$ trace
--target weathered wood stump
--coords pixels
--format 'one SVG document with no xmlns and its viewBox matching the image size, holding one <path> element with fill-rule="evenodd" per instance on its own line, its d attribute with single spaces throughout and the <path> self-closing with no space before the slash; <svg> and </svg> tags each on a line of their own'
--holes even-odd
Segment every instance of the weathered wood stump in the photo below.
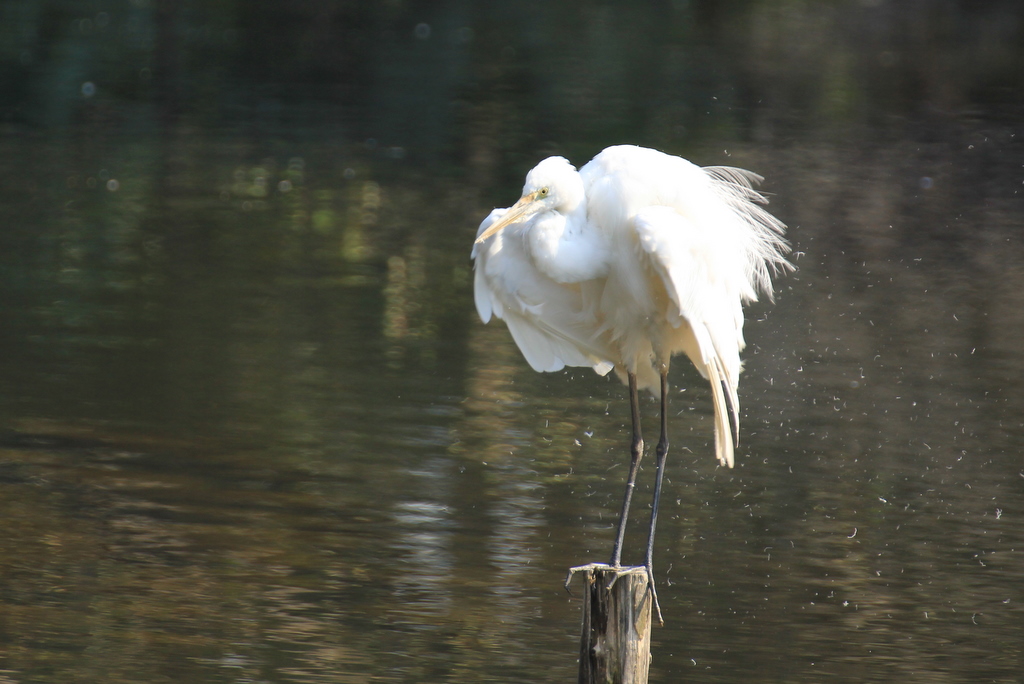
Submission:
<svg viewBox="0 0 1024 684">
<path fill-rule="evenodd" d="M 576 572 L 584 576 L 584 597 L 578 684 L 647 684 L 650 664 L 650 642 L 652 598 L 647 586 L 647 575 L 644 567 L 625 567 L 617 569 L 605 564 L 591 564 L 570 569 L 569 580 Z"/>
</svg>

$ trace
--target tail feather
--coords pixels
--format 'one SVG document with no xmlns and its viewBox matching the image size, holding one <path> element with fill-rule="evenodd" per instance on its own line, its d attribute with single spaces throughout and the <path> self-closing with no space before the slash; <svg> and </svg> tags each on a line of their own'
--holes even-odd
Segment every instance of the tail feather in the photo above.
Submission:
<svg viewBox="0 0 1024 684">
<path fill-rule="evenodd" d="M 715 443 L 716 453 L 719 463 L 730 468 L 734 467 L 734 446 L 729 414 L 732 407 L 732 414 L 738 429 L 738 416 L 735 410 L 737 405 L 735 389 L 730 386 L 728 396 L 733 402 L 731 408 L 729 405 L 724 385 L 723 370 L 721 363 L 717 357 L 712 357 L 707 367 L 714 405 L 715 421 Z"/>
</svg>

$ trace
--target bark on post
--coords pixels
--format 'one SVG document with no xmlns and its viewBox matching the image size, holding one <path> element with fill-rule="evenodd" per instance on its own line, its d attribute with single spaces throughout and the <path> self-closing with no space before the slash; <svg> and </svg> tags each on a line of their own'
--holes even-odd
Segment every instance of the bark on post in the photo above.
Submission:
<svg viewBox="0 0 1024 684">
<path fill-rule="evenodd" d="M 644 567 L 615 568 L 602 564 L 593 564 L 571 569 L 570 576 L 579 571 L 584 577 L 584 599 L 578 684 L 647 684 L 650 663 L 651 596 L 647 588 L 647 576 Z"/>
</svg>

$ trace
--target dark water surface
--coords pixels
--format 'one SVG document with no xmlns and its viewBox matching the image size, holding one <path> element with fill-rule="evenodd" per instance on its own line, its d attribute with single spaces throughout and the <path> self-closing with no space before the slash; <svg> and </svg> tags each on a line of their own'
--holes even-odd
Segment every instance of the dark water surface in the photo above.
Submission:
<svg viewBox="0 0 1024 684">
<path fill-rule="evenodd" d="M 1019 682 L 1024 668 L 1024 54 L 1024 16 L 1015 3 L 670 3 L 650 6 L 528 3 L 188 3 L 132 2 L 23 2 L 0 8 L 0 562 L 0 682 L 499 682 L 575 680 L 580 605 L 560 588 L 568 566 L 607 558 L 628 461 L 628 408 L 619 383 L 585 371 L 533 374 L 500 323 L 483 326 L 472 309 L 470 247 L 480 217 L 517 199 L 525 170 L 551 152 L 581 164 L 603 146 L 624 141 L 656 146 L 704 164 L 733 164 L 762 172 L 775 214 L 788 224 L 799 271 L 779 281 L 777 301 L 749 308 L 737 469 L 714 466 L 710 393 L 685 362 L 673 368 L 673 441 L 656 557 L 666 624 L 653 632 L 652 682 Z M 646 468 L 624 560 L 639 561 L 652 468 Z M 647 426 L 657 425 L 654 402 L 644 402 Z"/>
</svg>

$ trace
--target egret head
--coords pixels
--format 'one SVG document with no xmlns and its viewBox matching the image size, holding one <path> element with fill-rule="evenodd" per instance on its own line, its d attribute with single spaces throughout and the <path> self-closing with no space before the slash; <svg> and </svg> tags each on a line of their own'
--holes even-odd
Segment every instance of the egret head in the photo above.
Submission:
<svg viewBox="0 0 1024 684">
<path fill-rule="evenodd" d="M 527 174 L 522 196 L 516 204 L 509 208 L 502 218 L 496 221 L 477 237 L 476 243 L 481 243 L 510 225 L 526 221 L 542 212 L 553 211 L 565 214 L 575 211 L 584 198 L 583 182 L 577 170 L 564 157 L 549 157 L 541 162 Z"/>
</svg>

